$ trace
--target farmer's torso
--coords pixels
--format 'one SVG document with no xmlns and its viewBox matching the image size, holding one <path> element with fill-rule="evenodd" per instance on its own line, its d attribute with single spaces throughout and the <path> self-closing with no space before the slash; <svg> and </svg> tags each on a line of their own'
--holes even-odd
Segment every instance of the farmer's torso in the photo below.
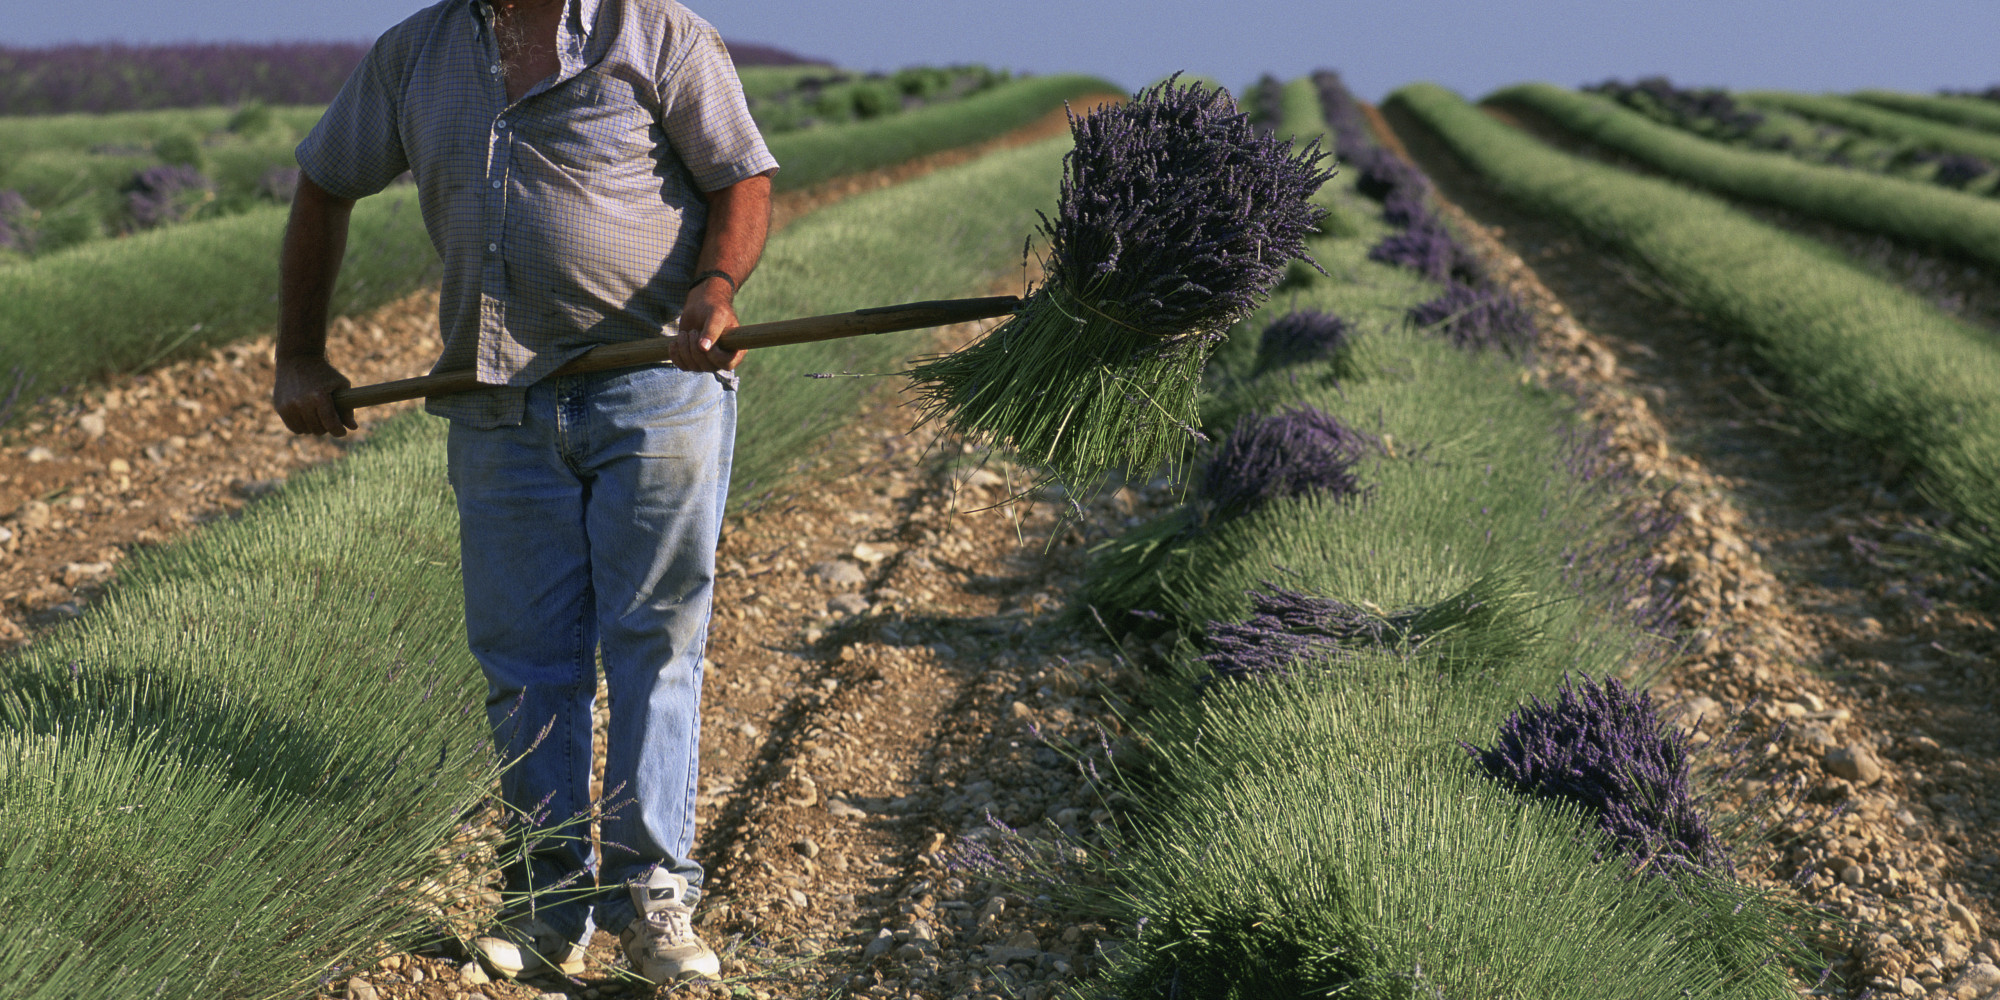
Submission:
<svg viewBox="0 0 2000 1000">
<path fill-rule="evenodd" d="M 672 0 L 565 0 L 552 35 L 553 49 L 507 65 L 491 9 L 473 0 L 444 0 L 384 34 L 299 151 L 301 165 L 323 188 L 347 198 L 371 193 L 408 168 L 416 181 L 424 222 L 444 267 L 441 314 L 445 346 L 437 369 L 476 367 L 481 382 L 515 388 L 433 400 L 431 411 L 484 426 L 518 422 L 520 389 L 596 344 L 657 336 L 677 318 L 699 250 L 707 210 L 703 194 L 775 167 L 747 112 L 733 69 L 714 29 Z"/>
</svg>

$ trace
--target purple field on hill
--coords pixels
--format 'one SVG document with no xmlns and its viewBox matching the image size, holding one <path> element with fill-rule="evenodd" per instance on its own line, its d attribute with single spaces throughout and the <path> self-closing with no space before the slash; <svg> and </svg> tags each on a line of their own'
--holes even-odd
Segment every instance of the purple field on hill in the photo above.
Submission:
<svg viewBox="0 0 2000 1000">
<path fill-rule="evenodd" d="M 368 49 L 366 42 L 295 42 L 287 43 L 193 43 L 170 45 L 79 44 L 37 48 L 0 47 L 0 115 L 95 113 L 238 104 L 252 101 L 276 105 L 325 103 L 333 97 Z M 808 65 L 817 62 L 774 47 L 732 42 L 729 47 L 737 65 Z"/>
</svg>

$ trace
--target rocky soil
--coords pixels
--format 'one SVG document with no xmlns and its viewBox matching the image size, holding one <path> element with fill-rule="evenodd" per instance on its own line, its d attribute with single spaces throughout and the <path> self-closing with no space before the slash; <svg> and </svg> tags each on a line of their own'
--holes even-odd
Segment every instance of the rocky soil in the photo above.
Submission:
<svg viewBox="0 0 2000 1000">
<path fill-rule="evenodd" d="M 1493 194 L 1418 123 L 1393 116 L 1379 125 L 1437 182 L 1453 219 L 1485 255 L 1495 275 L 1541 315 L 1543 377 L 1572 392 L 1604 427 L 1632 475 L 1665 486 L 1682 522 L 1657 553 L 1676 585 L 1690 648 L 1659 686 L 1704 742 L 1749 744 L 1749 763 L 1724 805 L 1747 810 L 1763 796 L 1795 805 L 1741 861 L 1747 873 L 1773 881 L 1802 881 L 1804 897 L 1839 921 L 1819 943 L 1834 965 L 1833 994 L 1971 999 L 2000 997 L 2000 675 L 1994 582 L 1954 562 L 1933 535 L 1947 517 L 1920 499 L 1905 465 L 1824 432 L 1775 389 L 1781 382 L 1724 329 L 1689 312 L 1643 274 L 1561 226 L 1519 211 Z M 1930 281 L 1959 267 L 1904 266 L 1912 280 Z"/>
</svg>

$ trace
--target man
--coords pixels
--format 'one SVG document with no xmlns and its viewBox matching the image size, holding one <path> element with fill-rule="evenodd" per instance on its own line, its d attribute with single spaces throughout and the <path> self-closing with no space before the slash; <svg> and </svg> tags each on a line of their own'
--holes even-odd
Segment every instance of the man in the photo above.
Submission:
<svg viewBox="0 0 2000 1000">
<path fill-rule="evenodd" d="M 757 132 L 718 34 L 673 0 L 444 0 L 391 29 L 375 45 L 297 153 L 303 173 L 285 239 L 274 405 L 293 432 L 340 435 L 356 425 L 330 394 L 349 383 L 324 357 L 325 321 L 354 199 L 380 190 L 407 169 L 414 176 L 427 229 L 443 260 L 441 369 L 476 367 L 482 389 L 429 401 L 428 411 L 450 419 L 448 469 L 459 507 L 468 641 L 489 682 L 488 713 L 499 751 L 514 763 L 502 778 L 502 798 L 531 828 L 548 831 L 506 875 L 511 904 L 499 927 L 473 945 L 495 972 L 580 971 L 593 925 L 619 935 L 636 971 L 657 983 L 718 973 L 720 964 L 689 923 L 703 871 L 692 858 L 702 656 L 734 436 L 735 368 L 743 356 L 713 346 L 737 322 L 731 300 L 759 260 L 769 219 L 769 178 L 777 166 Z M 671 366 L 549 378 L 551 371 L 596 344 L 658 336 L 672 336 Z M 595 659 L 600 655 L 611 698 L 600 860 L 588 840 Z"/>
</svg>

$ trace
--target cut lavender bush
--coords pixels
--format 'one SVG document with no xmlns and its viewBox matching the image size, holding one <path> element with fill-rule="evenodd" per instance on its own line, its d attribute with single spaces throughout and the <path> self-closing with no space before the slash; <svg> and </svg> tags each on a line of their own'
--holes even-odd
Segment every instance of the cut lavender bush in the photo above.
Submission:
<svg viewBox="0 0 2000 1000">
<path fill-rule="evenodd" d="M 1450 337 L 1458 346 L 1473 349 L 1498 349 L 1518 356 L 1534 343 L 1535 334 L 1532 316 L 1514 296 L 1502 289 L 1491 286 L 1475 287 L 1452 280 L 1442 295 L 1411 308 L 1408 314 L 1411 321 L 1420 328 L 1436 328 Z"/>
<path fill-rule="evenodd" d="M 1067 156 L 1057 215 L 1042 218 L 1049 278 L 1008 322 L 965 351 L 921 361 L 912 372 L 926 420 L 939 420 L 957 434 L 989 435 L 1053 477 L 1082 489 L 1116 466 L 1146 469 L 1183 461 L 1196 438 L 1196 394 L 1202 364 L 1229 326 L 1258 306 L 1294 258 L 1311 261 L 1304 242 L 1325 214 L 1309 198 L 1328 177 L 1317 141 L 1296 151 L 1289 141 L 1259 135 L 1224 92 L 1170 81 L 1071 121 L 1075 147 Z"/>
<path fill-rule="evenodd" d="M 1335 377 L 1352 377 L 1351 366 L 1346 360 L 1353 331 L 1351 325 L 1340 317 L 1316 310 L 1303 310 L 1287 313 L 1266 327 L 1259 344 L 1255 373 L 1259 374 L 1284 366 L 1319 362 L 1335 369 Z"/>
<path fill-rule="evenodd" d="M 1953 153 L 1939 157 L 1934 177 L 1935 183 L 1956 188 L 1962 188 L 1993 171 L 1993 165 L 1979 156 L 1962 153 Z"/>
<path fill-rule="evenodd" d="M 1241 516 L 1279 498 L 1315 493 L 1343 499 L 1361 492 L 1352 467 L 1372 445 L 1372 440 L 1315 407 L 1303 406 L 1269 417 L 1243 416 L 1207 462 L 1200 481 L 1199 496 L 1212 517 Z"/>
<path fill-rule="evenodd" d="M 1590 811 L 1616 848 L 1637 863 L 1651 865 L 1657 870 L 1734 872 L 1722 843 L 1710 830 L 1691 786 L 1690 749 L 1686 735 L 1661 721 L 1649 695 L 1608 678 L 1601 684 L 1586 676 L 1579 681 L 1565 681 L 1553 706 L 1536 698 L 1510 715 L 1490 750 L 1466 744 L 1465 749 L 1485 772 L 1523 795 L 1571 801 Z"/>
<path fill-rule="evenodd" d="M 160 165 L 139 170 L 123 189 L 132 224 L 136 229 L 149 229 L 161 225 L 185 220 L 203 205 L 214 198 L 214 184 L 196 168 L 184 165 Z"/>
<path fill-rule="evenodd" d="M 1533 599 L 1514 576 L 1503 571 L 1487 574 L 1461 591 L 1432 603 L 1391 611 L 1303 593 L 1267 583 L 1268 592 L 1251 591 L 1252 612 L 1240 622 L 1210 621 L 1204 630 L 1209 651 L 1200 658 L 1219 678 L 1234 679 L 1287 675 L 1300 662 L 1338 660 L 1344 650 L 1383 649 L 1419 655 L 1440 675 L 1459 676 L 1521 656 L 1545 632 Z"/>
<path fill-rule="evenodd" d="M 1320 70 L 1313 73 L 1311 79 L 1317 90 L 1325 119 L 1332 134 L 1337 155 L 1345 162 L 1354 163 L 1366 151 L 1376 147 L 1368 129 L 1365 113 L 1338 73 L 1330 70 Z"/>
<path fill-rule="evenodd" d="M 1481 277 L 1482 269 L 1477 259 L 1464 249 L 1442 224 L 1432 219 L 1426 219 L 1404 231 L 1387 235 L 1368 252 L 1368 259 L 1414 270 L 1434 281 L 1477 282 Z"/>
</svg>

